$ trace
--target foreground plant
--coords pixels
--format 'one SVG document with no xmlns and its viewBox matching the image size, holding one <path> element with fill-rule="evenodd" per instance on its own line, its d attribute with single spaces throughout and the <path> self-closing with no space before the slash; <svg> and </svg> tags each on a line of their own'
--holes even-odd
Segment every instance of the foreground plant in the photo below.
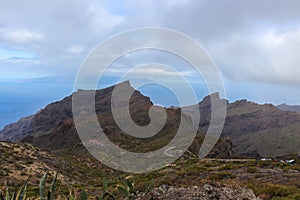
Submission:
<svg viewBox="0 0 300 200">
<path fill-rule="evenodd" d="M 108 190 L 108 186 L 107 182 L 105 178 L 103 178 L 102 181 L 102 186 L 104 191 L 103 194 L 98 197 L 97 196 L 97 200 L 114 200 L 116 199 L 113 194 L 111 194 Z"/>
<path fill-rule="evenodd" d="M 54 176 L 54 178 L 52 182 L 49 191 L 48 189 L 47 197 L 45 191 L 46 185 L 45 187 L 46 183 L 46 181 L 48 174 L 48 170 L 43 176 L 40 181 L 39 187 L 40 191 L 40 200 L 53 200 L 53 198 L 55 190 L 55 184 L 57 179 L 58 173 L 58 172 L 57 170 Z"/>
<path fill-rule="evenodd" d="M 8 185 L 6 180 L 5 186 L 6 195 L 5 193 L 5 199 L 4 198 L 2 194 L 0 195 L 0 199 L 3 200 L 24 200 L 26 199 L 26 192 L 28 180 L 30 178 L 27 178 L 27 179 L 23 185 L 17 193 L 17 188 L 15 188 L 13 193 L 11 197 L 9 191 Z"/>
<path fill-rule="evenodd" d="M 7 181 L 5 183 L 5 199 L 2 193 L 0 195 L 0 200 L 25 200 L 26 198 L 26 194 L 29 176 L 23 185 L 17 193 L 17 188 L 15 187 L 14 191 L 12 194 L 12 196 L 10 196 L 10 193 Z M 53 200 L 53 196 L 55 189 L 55 184 L 57 179 L 58 173 L 59 172 L 56 172 L 53 180 L 46 196 L 45 189 L 46 181 L 48 173 L 48 170 L 43 176 L 40 181 L 39 186 L 40 192 L 39 199 L 42 200 Z"/>
<path fill-rule="evenodd" d="M 122 185 L 120 185 L 118 186 L 118 190 L 122 195 L 126 196 L 126 199 L 135 199 L 136 195 L 137 197 L 138 192 L 142 192 L 136 189 L 134 181 L 130 179 L 127 179 L 122 181 Z M 154 184 L 153 179 L 150 183 L 146 182 L 144 183 L 144 187 L 143 192 L 147 194 L 148 193 L 152 190 L 154 189 Z"/>
<path fill-rule="evenodd" d="M 137 190 L 136 190 L 134 182 L 132 180 L 128 179 L 129 180 L 124 180 L 122 181 L 122 185 L 120 185 L 118 186 L 118 190 L 121 194 L 125 195 L 128 199 L 133 199 L 137 194 Z"/>
</svg>

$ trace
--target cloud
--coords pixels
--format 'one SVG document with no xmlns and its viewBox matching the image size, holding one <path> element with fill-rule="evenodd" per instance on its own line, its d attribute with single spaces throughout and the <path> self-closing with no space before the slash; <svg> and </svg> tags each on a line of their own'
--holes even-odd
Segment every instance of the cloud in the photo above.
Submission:
<svg viewBox="0 0 300 200">
<path fill-rule="evenodd" d="M 33 58 L 16 57 L 9 57 L 11 58 L 0 59 L 0 64 L 9 65 L 23 64 L 25 66 L 31 65 L 42 64 L 39 61 Z"/>
<path fill-rule="evenodd" d="M 298 76 L 300 72 L 300 67 L 298 58 L 300 54 L 300 29 L 295 29 L 282 32 L 270 31 L 266 31 L 254 36 L 251 33 L 238 35 L 233 36 L 225 42 L 219 43 L 211 47 L 213 56 L 225 75 L 235 80 L 251 80 L 261 82 L 265 82 L 283 84 L 287 84 L 300 85 L 300 80 Z"/>
<path fill-rule="evenodd" d="M 105 39 L 113 34 L 132 28 L 144 26 L 156 26 L 169 28 L 181 31 L 195 39 L 202 45 L 216 62 L 223 75 L 233 80 L 248 80 L 256 82 L 264 82 L 299 85 L 298 73 L 300 69 L 297 62 L 300 47 L 299 43 L 300 17 L 300 1 L 294 1 L 269 0 L 263 1 L 229 1 L 215 0 L 211 1 L 197 0 L 168 0 L 159 2 L 148 0 L 129 0 L 125 1 L 93 0 L 84 1 L 78 0 L 55 0 L 46 4 L 41 1 L 32 0 L 24 1 L 11 0 L 1 2 L 0 13 L 0 42 L 1 46 L 9 49 L 20 50 L 33 53 L 40 66 L 33 65 L 31 69 L 42 74 L 57 74 L 62 75 L 75 74 L 88 52 Z M 15 73 L 21 73 L 19 63 L 11 68 L 19 70 Z M 138 59 L 148 61 L 145 56 Z M 177 45 L 182 48 L 184 44 Z M 168 63 L 173 65 L 174 61 Z"/>
<path fill-rule="evenodd" d="M 25 30 L 14 30 L 4 29 L 0 29 L 0 34 L 1 40 L 22 45 L 23 44 L 39 44 L 43 39 L 44 41 L 45 37 L 43 34 L 31 31 Z"/>
<path fill-rule="evenodd" d="M 111 75 L 119 76 L 128 72 L 131 70 L 131 77 L 136 78 L 155 76 L 157 77 L 158 76 L 166 78 L 167 77 L 174 77 L 179 76 L 190 77 L 194 77 L 195 73 L 191 70 L 174 70 L 176 69 L 170 70 L 165 69 L 167 68 L 162 68 L 159 66 L 155 66 L 155 64 L 151 64 L 150 66 L 142 66 L 135 68 L 129 68 L 125 67 L 121 68 L 111 68 L 107 70 L 107 73 Z"/>
<path fill-rule="evenodd" d="M 13 0 L 1 2 L 0 11 L 0 48 L 8 49 L 14 52 L 28 52 L 35 56 L 29 59 L 19 54 L 14 54 L 11 56 L 1 56 L 0 66 L 1 70 L 0 80 L 6 80 L 8 76 L 10 80 L 17 80 L 37 77 L 49 76 L 68 77 L 70 76 L 75 77 L 78 69 L 90 50 L 96 45 L 110 35 L 112 28 L 123 22 L 123 16 L 115 13 L 111 13 L 101 4 L 105 1 L 91 0 L 87 1 L 75 0 L 56 0 L 46 4 L 42 1 L 30 0 L 23 2 Z"/>
<path fill-rule="evenodd" d="M 84 51 L 86 47 L 85 46 L 77 45 L 72 45 L 68 50 L 69 53 L 74 54 L 78 54 Z"/>
<path fill-rule="evenodd" d="M 162 22 L 165 26 L 179 30 L 195 38 L 207 51 L 215 61 L 224 76 L 233 80 L 249 80 L 255 82 L 261 82 L 292 85 L 299 86 L 300 80 L 297 76 L 300 71 L 298 60 L 300 53 L 299 39 L 300 21 L 300 2 L 296 1 L 292 1 L 286 2 L 278 0 L 272 1 L 223 1 L 219 0 L 211 1 L 198 1 L 194 0 L 185 5 L 176 6 L 169 10 L 166 18 Z"/>
</svg>

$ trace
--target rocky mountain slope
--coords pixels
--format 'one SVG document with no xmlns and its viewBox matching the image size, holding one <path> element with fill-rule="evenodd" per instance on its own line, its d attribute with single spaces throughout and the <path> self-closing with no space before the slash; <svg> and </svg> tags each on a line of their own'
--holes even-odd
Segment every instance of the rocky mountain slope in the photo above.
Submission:
<svg viewBox="0 0 300 200">
<path fill-rule="evenodd" d="M 231 103 L 219 98 L 219 101 L 227 105 L 227 115 L 224 128 L 222 134 L 223 137 L 230 137 L 233 143 L 233 149 L 237 157 L 245 157 L 274 156 L 295 153 L 300 153 L 300 114 L 295 112 L 283 111 L 270 104 L 260 105 L 246 100 L 242 100 Z M 32 117 L 23 119 L 16 123 L 6 126 L 0 133 L 0 140 L 13 141 L 18 141 L 22 140 L 33 144 L 39 147 L 52 150 L 72 147 L 80 142 L 76 131 L 72 117 L 72 97 L 70 96 L 62 100 L 51 104 L 46 107 Z M 140 139 L 124 134 L 114 121 L 111 110 L 111 96 L 114 86 L 108 88 L 96 91 L 95 103 L 98 120 L 106 135 L 114 142 L 123 148 L 128 148 L 133 151 L 138 152 L 143 152 L 161 147 L 169 142 L 173 138 L 177 131 L 180 120 L 180 109 L 176 108 L 167 108 L 167 122 L 159 134 L 149 139 Z M 144 126 L 150 123 L 150 119 L 148 115 L 149 109 L 153 104 L 148 97 L 143 96 L 140 92 L 135 90 L 131 87 L 129 82 L 121 83 L 122 87 L 128 88 L 133 91 L 130 101 L 130 115 L 137 124 Z M 199 134 L 206 132 L 210 122 L 211 110 L 210 96 L 206 96 L 199 104 L 201 118 L 199 126 Z M 79 91 L 76 93 L 90 92 L 92 91 Z M 213 94 L 217 99 L 219 94 Z"/>
<path fill-rule="evenodd" d="M 37 136 L 46 135 L 53 132 L 58 127 L 66 120 L 72 119 L 72 96 L 68 96 L 62 100 L 50 104 L 40 111 L 34 115 L 26 118 L 24 118 L 15 123 L 6 126 L 0 133 L 0 140 L 5 141 L 15 142 L 20 141 L 25 137 L 31 135 L 37 137 Z M 96 114 L 102 114 L 108 112 L 111 108 L 110 109 L 111 94 L 114 87 L 110 87 L 102 90 L 97 90 L 95 98 L 96 106 Z M 140 94 L 141 93 L 137 91 L 132 95 L 131 102 L 132 103 L 136 101 L 135 106 L 136 111 L 142 107 L 148 108 L 153 104 L 149 99 Z M 126 85 L 130 88 L 129 82 L 124 82 L 123 85 Z M 83 91 L 78 91 L 77 93 L 85 92 Z"/>
<path fill-rule="evenodd" d="M 10 124 L 6 126 L 5 127 L 0 133 L 0 141 L 5 141 L 16 142 L 21 140 L 28 135 L 31 135 L 33 132 L 33 126 L 32 121 L 33 123 L 34 116 L 33 115 L 28 117 L 22 118 L 18 121 L 15 123 Z"/>
<path fill-rule="evenodd" d="M 30 182 L 33 183 L 38 183 L 40 178 L 44 174 L 46 170 L 49 170 L 51 175 L 53 176 L 54 172 L 59 169 L 64 169 L 62 174 L 61 172 L 58 178 L 60 182 L 66 184 L 71 183 L 75 183 L 78 178 L 71 172 L 75 169 L 67 162 L 62 160 L 57 156 L 55 156 L 47 151 L 43 151 L 38 148 L 31 145 L 22 143 L 18 144 L 14 143 L 0 142 L 0 185 L 3 185 L 5 178 L 9 178 L 9 181 L 12 183 L 24 181 L 30 176 L 31 177 Z"/>
<path fill-rule="evenodd" d="M 294 105 L 288 105 L 284 103 L 282 104 L 276 106 L 276 107 L 281 110 L 286 111 L 296 112 L 300 113 L 300 106 Z"/>
<path fill-rule="evenodd" d="M 10 186 L 18 185 L 18 189 L 24 181 L 29 176 L 29 183 L 28 187 L 30 199 L 37 199 L 39 181 L 46 170 L 50 171 L 47 184 L 48 186 L 53 178 L 54 171 L 59 170 L 59 174 L 55 192 L 57 196 L 62 197 L 56 199 L 64 199 L 71 193 L 78 197 L 82 190 L 88 191 L 89 199 L 93 199 L 103 191 L 103 185 L 100 183 L 106 178 L 109 192 L 113 193 L 118 199 L 127 199 L 124 195 L 118 191 L 118 186 L 125 180 L 133 180 L 136 199 L 222 199 L 226 200 L 233 199 L 270 199 L 275 198 L 298 199 L 300 196 L 300 164 L 290 165 L 270 162 L 241 159 L 232 160 L 224 159 L 200 159 L 191 153 L 187 152 L 179 159 L 159 170 L 147 173 L 133 174 L 129 174 L 111 169 L 94 159 L 88 156 L 88 152 L 81 151 L 81 146 L 52 152 L 44 151 L 29 144 L 20 143 L 20 144 L 0 142 L 0 185 L 2 186 L 7 179 Z M 145 190 L 145 183 L 149 183 L 154 182 L 154 189 L 147 193 Z M 60 151 L 64 151 L 63 155 Z"/>
<path fill-rule="evenodd" d="M 237 156 L 242 157 L 271 156 L 275 156 L 294 153 L 300 153 L 300 114 L 293 112 L 283 111 L 270 104 L 265 104 L 261 105 L 245 100 L 241 100 L 231 103 L 227 103 L 227 113 L 224 127 L 222 133 L 222 137 L 231 137 L 233 144 L 233 148 Z M 202 132 L 206 131 L 209 124 L 211 110 L 210 101 L 210 97 L 206 97 L 203 101 L 199 103 L 201 118 L 199 128 Z M 224 101 L 226 100 L 219 99 L 219 101 Z"/>
<path fill-rule="evenodd" d="M 300 153 L 300 114 L 296 113 L 288 112 L 277 109 L 275 106 L 269 104 L 259 105 L 255 103 L 242 100 L 243 101 L 238 101 L 228 105 L 228 111 L 223 133 L 225 135 L 232 138 L 234 141 L 236 151 L 242 153 L 246 151 L 256 151 L 263 156 L 275 156 L 294 153 Z"/>
<path fill-rule="evenodd" d="M 52 150 L 58 150 L 71 148 L 81 144 L 81 142 L 77 133 L 72 115 L 71 100 L 71 96 L 59 101 L 51 104 L 39 112 L 33 117 L 31 122 L 32 126 L 28 128 L 24 138 L 22 138 L 22 141 L 30 143 L 43 149 Z M 167 118 L 166 123 L 160 132 L 151 138 L 142 139 L 127 135 L 120 129 L 114 120 L 111 109 L 111 95 L 114 87 L 110 87 L 96 92 L 96 111 L 99 122 L 104 132 L 109 138 L 113 142 L 124 149 L 127 149 L 134 152 L 146 152 L 160 148 L 168 144 L 173 137 L 177 133 L 181 118 L 180 113 L 180 109 L 167 109 Z M 130 85 L 129 82 L 125 82 L 119 85 L 134 92 L 130 99 L 130 114 L 135 123 L 141 126 L 144 126 L 150 123 L 149 112 L 150 107 L 153 105 L 149 98 L 142 95 L 139 91 L 135 91 Z M 220 139 L 216 147 L 208 157 L 218 157 L 227 158 L 232 155 L 232 144 L 230 139 L 226 138 L 224 139 Z M 202 134 L 197 138 L 198 144 L 193 145 L 192 150 L 197 154 L 204 137 Z M 8 129 L 4 129 L 1 134 L 10 136 L 9 138 L 13 136 L 12 132 L 4 132 Z M 90 127 L 88 119 L 84 124 L 88 128 Z M 85 92 L 92 92 L 80 90 L 77 93 L 81 94 Z M 192 128 L 192 124 L 187 115 L 186 119 L 191 125 Z M 187 131 L 186 136 L 188 136 L 191 131 Z"/>
</svg>

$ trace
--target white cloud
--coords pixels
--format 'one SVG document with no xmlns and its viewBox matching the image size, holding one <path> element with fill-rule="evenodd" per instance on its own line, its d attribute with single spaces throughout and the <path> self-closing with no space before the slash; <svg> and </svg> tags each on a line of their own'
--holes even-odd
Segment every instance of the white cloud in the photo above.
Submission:
<svg viewBox="0 0 300 200">
<path fill-rule="evenodd" d="M 25 30 L 7 30 L 4 29 L 0 30 L 1 37 L 5 40 L 5 39 L 13 43 L 24 44 L 33 43 L 35 44 L 40 42 L 45 39 L 45 36 L 43 34 L 31 31 Z"/>
<path fill-rule="evenodd" d="M 105 9 L 100 6 L 102 5 L 89 4 L 88 12 L 90 17 L 90 21 L 89 22 L 93 30 L 96 34 L 101 34 L 101 32 L 110 30 L 117 25 L 118 25 L 123 22 L 124 18 L 123 16 L 110 14 L 110 13 L 105 10 Z"/>
<path fill-rule="evenodd" d="M 255 35 L 251 33 L 247 33 L 235 35 L 223 42 L 215 44 L 210 47 L 213 56 L 224 73 L 225 74 L 233 79 L 242 80 L 252 80 L 260 82 L 264 82 L 300 85 L 300 80 L 298 74 L 300 74 L 300 66 L 299 62 L 300 48 L 300 29 L 294 29 L 289 31 L 279 32 L 267 30 Z"/>
<path fill-rule="evenodd" d="M 82 53 L 85 49 L 87 47 L 80 45 L 72 45 L 68 50 L 69 53 L 73 54 L 77 54 Z"/>
<path fill-rule="evenodd" d="M 55 0 L 46 4 L 41 1 L 32 0 L 24 1 L 10 0 L 12 1 L 1 1 L 0 14 L 0 45 L 12 49 L 17 49 L 33 53 L 39 60 L 43 74 L 70 73 L 74 74 L 88 52 L 105 39 L 113 34 L 132 28 L 144 26 L 158 26 L 170 28 L 183 32 L 194 38 L 205 47 L 215 60 L 225 76 L 235 79 L 298 85 L 300 81 L 297 76 L 299 72 L 298 59 L 300 44 L 300 1 L 285 2 L 280 0 L 252 1 L 226 1 L 218 0 L 214 1 L 192 0 L 168 0 L 159 2 L 151 0 L 129 0 L 125 1 L 93 0 L 84 1 L 78 0 Z M 148 71 L 152 73 L 166 73 L 161 71 Z M 34 66 L 31 70 L 37 70 Z"/>
<path fill-rule="evenodd" d="M 167 4 L 171 6 L 186 5 L 190 3 L 192 1 L 190 0 L 165 0 Z"/>
<path fill-rule="evenodd" d="M 193 77 L 195 73 L 191 70 L 178 70 L 172 69 L 174 70 L 168 70 L 165 68 L 156 67 L 151 64 L 152 66 L 139 67 L 135 68 L 129 68 L 125 67 L 117 68 L 109 68 L 107 71 L 108 74 L 115 75 L 119 75 L 119 76 L 131 70 L 131 72 L 130 72 L 133 78 L 143 77 L 158 76 L 164 77 L 168 76 L 173 77 L 180 76 L 189 77 Z"/>
</svg>

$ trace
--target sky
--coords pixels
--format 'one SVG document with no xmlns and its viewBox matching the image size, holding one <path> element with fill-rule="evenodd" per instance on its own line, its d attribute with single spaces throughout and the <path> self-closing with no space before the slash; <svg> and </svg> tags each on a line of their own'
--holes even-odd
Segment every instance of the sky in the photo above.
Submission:
<svg viewBox="0 0 300 200">
<path fill-rule="evenodd" d="M 171 29 L 182 33 L 194 39 L 200 44 L 215 63 L 224 81 L 226 97 L 230 101 L 245 99 L 259 103 L 271 103 L 276 105 L 284 102 L 293 105 L 300 105 L 300 68 L 299 64 L 300 50 L 300 1 L 292 0 L 239 1 L 207 0 L 166 0 L 162 1 L 146 0 L 118 0 L 114 1 L 104 0 L 55 0 L 51 1 L 35 0 L 20 1 L 14 0 L 0 0 L 0 129 L 6 124 L 11 123 L 22 117 L 33 114 L 51 102 L 58 100 L 72 93 L 74 80 L 81 65 L 88 55 L 97 45 L 115 34 L 131 29 L 143 27 L 158 27 Z M 185 75 L 192 83 L 194 88 L 198 89 L 197 95 L 200 100 L 207 92 L 203 80 L 193 74 L 191 70 L 172 55 L 160 52 L 146 52 L 126 55 L 122 58 L 107 72 L 105 80 L 101 87 L 114 84 L 116 77 L 137 64 L 149 63 L 163 63 L 174 67 Z M 165 89 L 151 86 L 140 89 L 157 104 L 168 106 L 177 103 L 173 95 Z M 172 78 L 173 74 L 154 67 L 139 72 L 140 74 L 158 76 L 165 78 Z"/>
</svg>

